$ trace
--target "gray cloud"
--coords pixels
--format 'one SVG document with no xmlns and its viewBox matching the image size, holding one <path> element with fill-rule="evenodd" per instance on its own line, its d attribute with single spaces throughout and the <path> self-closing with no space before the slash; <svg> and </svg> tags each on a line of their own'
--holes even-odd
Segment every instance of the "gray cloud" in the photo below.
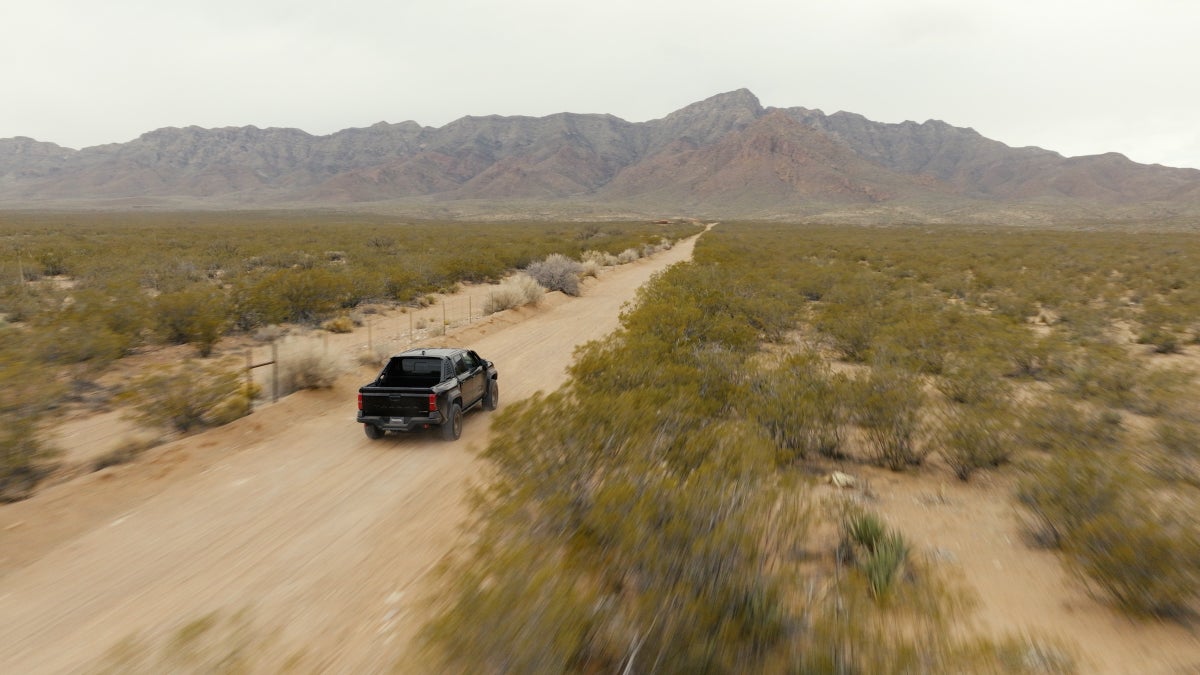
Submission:
<svg viewBox="0 0 1200 675">
<path fill-rule="evenodd" d="M 608 112 L 635 122 L 655 118 L 719 92 L 748 86 L 767 105 L 853 111 L 882 122 L 938 118 L 1015 146 L 1037 145 L 1071 155 L 1118 151 L 1137 161 L 1200 167 L 1200 134 L 1195 123 L 1200 93 L 1192 84 L 1200 47 L 1190 34 L 1200 22 L 1200 4 L 1181 0 L 1022 0 L 973 2 L 848 0 L 836 4 L 749 0 L 612 0 L 603 3 L 568 0 L 461 0 L 457 2 L 351 0 L 303 2 L 209 0 L 205 3 L 49 0 L 0 10 L 8 34 L 0 44 L 1 137 L 24 135 L 73 147 L 125 141 L 162 126 L 289 126 L 320 134 L 386 120 L 439 126 L 464 115 L 544 115 L 559 112 Z"/>
</svg>

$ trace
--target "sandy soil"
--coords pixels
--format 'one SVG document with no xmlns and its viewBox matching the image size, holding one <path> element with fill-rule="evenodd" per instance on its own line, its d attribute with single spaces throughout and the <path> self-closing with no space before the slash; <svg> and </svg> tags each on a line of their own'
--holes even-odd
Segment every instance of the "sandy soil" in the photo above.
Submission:
<svg viewBox="0 0 1200 675">
<path fill-rule="evenodd" d="M 148 671 L 188 652 L 178 643 L 184 627 L 217 612 L 229 633 L 215 652 L 251 651 L 259 670 L 352 673 L 422 670 L 411 657 L 411 640 L 421 620 L 419 600 L 434 567 L 452 548 L 465 515 L 464 490 L 482 469 L 474 453 L 488 441 L 491 413 L 470 412 L 461 441 L 449 445 L 430 433 L 369 441 L 354 422 L 355 389 L 377 369 L 363 366 L 328 390 L 297 393 L 224 427 L 155 448 L 133 462 L 55 484 L 25 502 L 0 506 L 0 673 L 92 672 L 124 655 Z M 1089 599 L 1065 578 L 1053 555 L 1028 549 L 1019 539 L 1006 484 L 989 478 L 964 486 L 933 470 L 905 477 L 854 467 L 878 501 L 878 510 L 924 551 L 971 582 L 981 598 L 980 626 L 999 632 L 1037 631 L 1062 637 L 1087 655 L 1083 673 L 1200 673 L 1200 642 L 1195 634 L 1175 625 L 1130 621 Z M 651 258 L 607 271 L 575 300 L 552 294 L 541 306 L 500 313 L 459 328 L 435 342 L 467 345 L 499 364 L 503 405 L 561 385 L 576 346 L 615 330 L 620 308 L 652 274 L 691 255 L 691 241 Z M 111 414 L 72 426 L 63 441 L 79 455 L 93 438 L 110 442 L 127 432 L 128 423 Z M 352 356 L 366 347 L 363 331 L 329 338 L 329 347 Z M 398 342 L 404 323 L 395 316 L 379 318 L 391 326 Z"/>
</svg>

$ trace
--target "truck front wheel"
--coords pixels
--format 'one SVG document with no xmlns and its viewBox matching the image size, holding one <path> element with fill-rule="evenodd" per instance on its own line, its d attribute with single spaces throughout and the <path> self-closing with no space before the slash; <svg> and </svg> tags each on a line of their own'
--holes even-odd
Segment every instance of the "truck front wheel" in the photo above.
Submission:
<svg viewBox="0 0 1200 675">
<path fill-rule="evenodd" d="M 365 434 L 368 438 L 374 440 L 382 438 L 385 434 L 385 431 L 372 424 L 366 423 L 363 426 Z"/>
<path fill-rule="evenodd" d="M 463 422 L 462 417 L 461 406 L 457 403 L 453 403 L 450 408 L 447 420 L 445 420 L 441 427 L 443 439 L 447 441 L 453 441 L 458 439 L 461 435 Z"/>
<path fill-rule="evenodd" d="M 485 395 L 483 403 L 485 408 L 490 411 L 496 410 L 498 406 L 498 398 L 499 394 L 498 389 L 498 384 L 494 379 L 489 384 L 488 390 Z"/>
</svg>

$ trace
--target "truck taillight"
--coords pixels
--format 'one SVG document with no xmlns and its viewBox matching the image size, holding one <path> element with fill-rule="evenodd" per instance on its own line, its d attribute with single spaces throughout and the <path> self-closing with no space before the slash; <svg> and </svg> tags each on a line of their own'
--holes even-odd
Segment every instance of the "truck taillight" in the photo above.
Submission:
<svg viewBox="0 0 1200 675">
<path fill-rule="evenodd" d="M 359 393 L 357 397 L 357 400 L 358 410 L 361 411 L 363 410 L 363 397 L 361 393 Z"/>
<path fill-rule="evenodd" d="M 430 394 L 428 401 L 428 408 L 430 412 L 436 411 L 438 410 L 436 398 L 436 395 Z"/>
</svg>

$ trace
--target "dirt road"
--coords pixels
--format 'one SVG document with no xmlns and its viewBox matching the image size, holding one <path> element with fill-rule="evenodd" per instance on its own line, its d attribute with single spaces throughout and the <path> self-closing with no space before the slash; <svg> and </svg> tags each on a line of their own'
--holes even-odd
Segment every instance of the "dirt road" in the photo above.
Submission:
<svg viewBox="0 0 1200 675">
<path fill-rule="evenodd" d="M 467 416 L 462 440 L 447 445 L 434 433 L 368 440 L 354 422 L 356 387 L 376 372 L 367 368 L 342 378 L 332 390 L 298 393 L 225 427 L 162 446 L 140 460 L 53 487 L 25 502 L 0 507 L 0 673 L 92 672 L 102 666 L 154 670 L 180 659 L 251 654 L 257 667 L 356 673 L 387 671 L 404 652 L 420 620 L 415 614 L 420 585 L 453 544 L 465 512 L 464 487 L 480 470 L 474 452 L 488 441 L 491 413 L 476 411 Z M 609 270 L 573 300 L 554 293 L 539 307 L 498 314 L 444 339 L 445 343 L 468 345 L 499 365 L 502 405 L 561 385 L 576 346 L 605 336 L 617 327 L 620 308 L 652 274 L 691 255 L 693 239 L 650 258 Z"/>
</svg>

